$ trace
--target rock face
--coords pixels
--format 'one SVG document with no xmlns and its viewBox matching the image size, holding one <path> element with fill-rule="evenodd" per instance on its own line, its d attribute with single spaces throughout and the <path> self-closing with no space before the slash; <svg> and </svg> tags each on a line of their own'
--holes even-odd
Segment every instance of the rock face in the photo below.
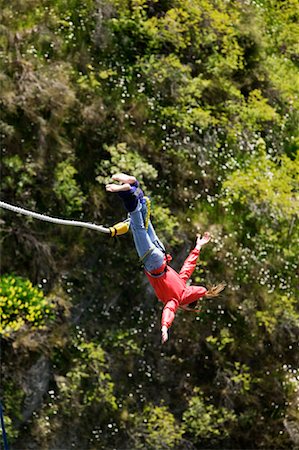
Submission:
<svg viewBox="0 0 299 450">
<path fill-rule="evenodd" d="M 291 405 L 288 412 L 288 418 L 284 419 L 283 423 L 290 437 L 290 438 L 294 445 L 296 445 L 296 449 L 298 448 L 299 444 L 299 422 L 298 418 L 299 404 L 299 394 L 298 390 L 297 390 L 292 400 Z M 297 385 L 296 390 L 297 388 L 298 389 L 299 383 L 297 381 Z M 294 378 L 293 381 L 294 383 Z"/>
<path fill-rule="evenodd" d="M 284 420 L 284 425 L 292 441 L 295 445 L 299 445 L 299 425 L 295 420 L 293 421 Z"/>
<path fill-rule="evenodd" d="M 24 377 L 22 381 L 22 386 L 26 395 L 23 407 L 22 416 L 25 423 L 31 416 L 34 411 L 39 408 L 42 402 L 43 396 L 48 389 L 50 376 L 50 366 L 49 361 L 46 357 L 42 355 L 31 367 Z"/>
</svg>

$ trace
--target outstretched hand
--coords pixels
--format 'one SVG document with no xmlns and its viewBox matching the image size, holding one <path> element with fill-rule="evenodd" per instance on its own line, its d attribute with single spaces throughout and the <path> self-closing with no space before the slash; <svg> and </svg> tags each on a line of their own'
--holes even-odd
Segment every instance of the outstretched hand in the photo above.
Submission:
<svg viewBox="0 0 299 450">
<path fill-rule="evenodd" d="M 196 248 L 200 250 L 202 246 L 206 244 L 210 241 L 211 237 L 210 233 L 209 232 L 205 232 L 202 238 L 200 234 L 197 234 Z"/>
<path fill-rule="evenodd" d="M 161 332 L 162 334 L 162 338 L 161 340 L 163 345 L 168 339 L 168 330 L 166 326 L 162 326 Z"/>
</svg>

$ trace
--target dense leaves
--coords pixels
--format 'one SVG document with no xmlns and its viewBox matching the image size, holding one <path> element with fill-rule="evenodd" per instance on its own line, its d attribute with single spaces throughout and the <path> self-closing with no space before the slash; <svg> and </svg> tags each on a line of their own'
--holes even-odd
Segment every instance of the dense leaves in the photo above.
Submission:
<svg viewBox="0 0 299 450">
<path fill-rule="evenodd" d="M 0 72 L 1 88 L 1 184 L 2 200 L 56 216 L 82 219 L 110 225 L 126 216 L 118 198 L 105 192 L 104 185 L 114 171 L 134 172 L 151 198 L 152 218 L 158 233 L 174 257 L 174 267 L 178 269 L 191 246 L 196 232 L 211 231 L 214 241 L 202 251 L 200 264 L 193 276 L 193 283 L 214 284 L 226 279 L 228 286 L 221 298 L 203 301 L 199 315 L 178 312 L 168 344 L 161 348 L 159 322 L 161 308 L 145 282 L 129 234 L 114 242 L 95 232 L 47 224 L 1 210 L 2 238 L 1 330 L 2 334 L 2 395 L 11 448 L 184 449 L 219 448 L 294 448 L 299 445 L 299 381 L 298 234 L 299 142 L 298 10 L 296 1 L 152 0 L 1 0 Z"/>
<path fill-rule="evenodd" d="M 29 280 L 25 280 L 20 277 L 8 276 L 1 277 L 0 296 L 0 302 L 1 324 L 0 331 L 3 336 L 8 337 L 13 333 L 29 325 L 35 328 L 42 329 L 46 320 L 50 321 L 51 312 L 55 305 L 46 299 L 41 291 L 31 285 L 33 284 Z"/>
</svg>

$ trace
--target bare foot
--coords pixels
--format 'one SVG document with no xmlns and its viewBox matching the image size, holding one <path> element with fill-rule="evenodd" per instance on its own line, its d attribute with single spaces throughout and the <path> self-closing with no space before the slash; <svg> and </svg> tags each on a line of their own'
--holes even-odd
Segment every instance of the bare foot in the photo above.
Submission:
<svg viewBox="0 0 299 450">
<path fill-rule="evenodd" d="M 118 173 L 114 175 L 113 174 L 112 178 L 114 181 L 118 181 L 122 183 L 134 184 L 137 181 L 135 177 L 133 176 L 128 175 L 123 173 Z"/>
<path fill-rule="evenodd" d="M 131 188 L 130 184 L 126 183 L 121 185 L 113 184 L 107 184 L 106 187 L 106 191 L 111 192 L 121 192 L 130 190 Z"/>
</svg>

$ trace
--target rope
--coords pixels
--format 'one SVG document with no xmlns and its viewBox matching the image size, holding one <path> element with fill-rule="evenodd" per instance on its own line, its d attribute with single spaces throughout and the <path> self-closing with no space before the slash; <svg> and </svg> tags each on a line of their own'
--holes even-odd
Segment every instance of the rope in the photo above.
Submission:
<svg viewBox="0 0 299 450">
<path fill-rule="evenodd" d="M 101 225 L 98 225 L 91 223 L 79 221 L 61 219 L 41 214 L 31 211 L 0 201 L 0 207 L 8 210 L 35 218 L 44 221 L 61 225 L 77 226 L 79 227 L 88 228 L 94 230 L 99 231 L 103 233 L 110 234 L 110 229 L 106 228 Z"/>
<path fill-rule="evenodd" d="M 8 444 L 7 437 L 5 429 L 4 418 L 2 404 L 0 401 L 0 416 L 1 422 L 2 434 L 4 446 L 4 450 L 9 450 Z"/>
<path fill-rule="evenodd" d="M 145 198 L 147 210 L 147 214 L 145 220 L 145 229 L 148 230 L 149 223 L 151 211 L 151 202 L 149 198 L 150 197 L 145 196 L 144 198 Z"/>
</svg>

